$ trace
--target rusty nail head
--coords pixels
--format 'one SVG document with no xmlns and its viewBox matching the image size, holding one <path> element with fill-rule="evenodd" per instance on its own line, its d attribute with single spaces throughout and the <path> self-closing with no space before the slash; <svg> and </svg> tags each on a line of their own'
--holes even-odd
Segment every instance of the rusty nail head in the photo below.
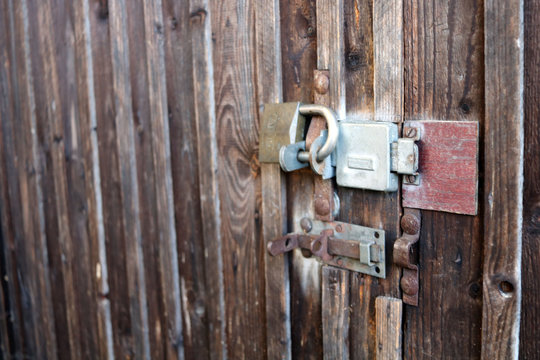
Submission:
<svg viewBox="0 0 540 360">
<path fill-rule="evenodd" d="M 406 133 L 406 137 L 413 138 L 416 136 L 417 132 L 416 128 L 412 127 L 408 128 L 407 127 Z"/>
<path fill-rule="evenodd" d="M 322 216 L 327 215 L 330 213 L 330 205 L 328 201 L 320 198 L 315 201 L 315 210 L 317 214 Z"/>
<path fill-rule="evenodd" d="M 419 219 L 415 216 L 411 214 L 406 214 L 402 217 L 401 222 L 401 226 L 404 232 L 408 234 L 413 235 L 417 234 L 420 230 L 420 223 Z"/>
<path fill-rule="evenodd" d="M 337 262 L 338 265 L 341 266 L 343 265 L 343 260 L 342 259 L 338 259 Z"/>
<path fill-rule="evenodd" d="M 337 232 L 342 232 L 343 230 L 343 228 L 341 224 L 337 224 L 335 228 Z"/>
<path fill-rule="evenodd" d="M 320 94 L 326 94 L 329 88 L 329 79 L 327 75 L 323 73 L 319 72 L 318 72 L 315 77 L 314 82 L 314 86 L 316 91 Z"/>
<path fill-rule="evenodd" d="M 408 295 L 414 295 L 418 293 L 418 284 L 417 280 L 413 277 L 405 276 L 403 276 L 400 283 L 401 283 L 401 287 L 404 293 Z"/>
<path fill-rule="evenodd" d="M 312 223 L 310 219 L 306 217 L 305 217 L 301 219 L 300 224 L 301 228 L 306 232 L 310 232 L 312 228 Z"/>
</svg>

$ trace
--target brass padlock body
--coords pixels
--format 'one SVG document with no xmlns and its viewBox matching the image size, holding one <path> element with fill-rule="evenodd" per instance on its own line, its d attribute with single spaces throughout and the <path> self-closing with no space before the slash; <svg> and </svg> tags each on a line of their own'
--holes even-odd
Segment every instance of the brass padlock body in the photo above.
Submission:
<svg viewBox="0 0 540 360">
<path fill-rule="evenodd" d="M 259 153 L 259 161 L 269 163 L 279 163 L 279 153 L 282 146 L 286 146 L 303 140 L 306 120 L 304 116 L 299 113 L 300 102 L 289 102 L 291 103 L 271 104 L 265 104 L 261 119 L 261 123 Z"/>
</svg>

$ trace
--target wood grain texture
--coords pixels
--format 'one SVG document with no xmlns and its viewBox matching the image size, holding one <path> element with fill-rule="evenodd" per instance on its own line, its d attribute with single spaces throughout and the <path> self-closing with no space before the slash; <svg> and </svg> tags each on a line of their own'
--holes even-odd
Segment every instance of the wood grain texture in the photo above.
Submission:
<svg viewBox="0 0 540 360">
<path fill-rule="evenodd" d="M 11 207 L 14 217 L 20 217 L 15 224 L 19 229 L 15 234 L 15 250 L 18 262 L 20 284 L 22 313 L 24 317 L 25 346 L 22 355 L 39 357 L 56 358 L 58 354 L 53 303 L 51 296 L 51 288 L 47 240 L 45 233 L 44 202 L 42 183 L 42 167 L 38 145 L 36 117 L 36 103 L 34 89 L 34 73 L 31 57 L 30 30 L 28 2 L 23 1 L 12 4 L 12 28 L 14 33 L 11 41 L 19 46 L 12 46 L 13 76 L 17 84 L 14 88 L 15 93 L 14 118 L 2 120 L 10 122 L 15 151 L 12 155 L 16 161 L 16 182 L 10 184 Z"/>
<path fill-rule="evenodd" d="M 478 142 L 479 136 L 478 121 L 411 121 L 405 123 L 404 133 L 409 128 L 415 128 L 421 133 L 421 139 L 417 142 L 419 149 L 419 161 L 420 183 L 416 185 L 402 184 L 402 203 L 405 207 L 472 215 L 476 215 L 478 202 Z"/>
<path fill-rule="evenodd" d="M 492 0 L 485 3 L 485 49 L 486 97 L 485 142 L 484 146 L 486 183 L 484 196 L 485 208 L 484 224 L 485 228 L 483 278 L 482 355 L 482 359 L 517 359 L 519 350 L 519 329 L 521 305 L 521 272 L 523 209 L 523 83 L 524 79 L 523 44 L 523 1 L 496 1 Z M 505 164 L 502 172 L 500 164 Z"/>
<path fill-rule="evenodd" d="M 482 238 L 483 234 L 482 221 L 483 207 L 481 206 L 477 217 L 422 211 L 422 225 L 419 243 L 419 268 L 420 287 L 418 308 L 405 306 L 404 358 L 416 359 L 433 358 L 479 358 L 481 346 Z M 405 120 L 466 120 L 479 121 L 481 129 L 484 115 L 483 24 L 483 1 L 438 1 L 404 0 L 405 86 Z M 480 178 L 478 197 L 482 198 L 482 178 Z"/>
<path fill-rule="evenodd" d="M 344 119 L 346 112 L 346 90 L 344 60 L 344 4 L 343 0 L 317 0 L 317 68 L 320 70 L 328 70 L 330 80 L 328 94 L 329 104 L 327 105 L 335 111 L 339 119 Z"/>
<path fill-rule="evenodd" d="M 208 334 L 210 314 L 219 311 L 219 306 L 210 308 L 214 301 L 218 304 L 219 297 L 210 298 L 207 294 L 207 288 L 214 287 L 219 288 L 217 280 L 205 284 L 205 243 L 203 233 L 203 221 L 201 211 L 201 197 L 198 172 L 204 163 L 198 161 L 197 142 L 197 124 L 199 120 L 195 116 L 195 95 L 199 100 L 209 96 L 205 93 L 194 93 L 194 64 L 191 46 L 199 45 L 192 27 L 189 2 L 181 2 L 166 0 L 163 4 L 163 23 L 168 113 L 170 132 L 171 160 L 173 187 L 173 196 L 176 224 L 183 325 L 183 336 L 177 340 L 183 341 L 185 359 L 208 358 L 210 349 Z M 212 268 L 208 267 L 208 276 L 214 278 Z M 210 223 L 212 219 L 208 213 L 205 222 Z M 209 257 L 215 253 L 209 247 L 208 252 Z M 204 54 L 204 50 L 198 50 L 195 55 Z"/>
<path fill-rule="evenodd" d="M 226 322 L 226 309 L 224 293 L 224 285 L 223 242 L 221 230 L 221 210 L 219 192 L 220 185 L 218 175 L 218 153 L 215 90 L 214 83 L 211 10 L 208 1 L 190 1 L 190 24 L 192 31 L 194 108 L 197 136 L 197 155 L 199 160 L 198 173 L 200 185 L 199 189 L 202 224 L 202 232 L 204 241 L 205 269 L 204 269 L 207 288 L 208 330 L 209 355 L 210 359 L 227 359 L 227 343 L 225 330 Z"/>
<path fill-rule="evenodd" d="M 20 212 L 18 204 L 12 204 L 13 196 L 17 189 L 15 185 L 18 177 L 15 158 L 13 156 L 15 149 L 13 135 L 13 127 L 9 119 L 14 119 L 16 106 L 15 99 L 17 86 L 16 77 L 15 53 L 13 48 L 15 35 L 13 30 L 13 9 L 10 3 L 3 1 L 0 5 L 0 21 L 2 25 L 0 33 L 0 100 L 0 188 L 2 201 L 0 201 L 0 220 L 2 245 L 0 263 L 2 267 L 3 308 L 5 320 L 3 324 L 2 348 L 4 356 L 22 357 L 23 351 L 24 338 L 21 308 L 21 296 L 17 271 L 16 245 L 15 240 L 20 237 L 21 230 L 17 226 L 21 220 L 18 216 Z"/>
<path fill-rule="evenodd" d="M 125 235 L 126 267 L 128 290 L 132 295 L 129 306 L 130 312 L 131 329 L 134 339 L 132 346 L 137 358 L 149 359 L 151 355 L 150 342 L 148 330 L 148 317 L 146 293 L 146 283 L 144 271 L 144 261 L 142 243 L 142 234 L 140 220 L 139 184 L 138 183 L 135 142 L 134 138 L 135 134 L 133 119 L 132 96 L 130 78 L 129 45 L 126 14 L 123 10 L 127 7 L 124 0 L 109 1 L 109 23 L 111 38 L 111 50 L 113 82 L 115 105 L 115 123 L 117 131 L 116 141 L 120 179 L 120 187 L 122 203 L 121 208 L 123 219 L 123 231 Z"/>
<path fill-rule="evenodd" d="M 373 38 L 374 60 L 374 100 L 375 120 L 380 121 L 399 122 L 403 121 L 403 11 L 403 0 L 374 0 L 373 7 Z"/>
<path fill-rule="evenodd" d="M 366 120 L 372 120 L 374 111 L 374 88 L 373 83 L 374 79 L 373 28 L 373 0 L 344 0 L 344 52 L 346 91 L 346 101 L 347 115 L 352 116 Z"/>
<path fill-rule="evenodd" d="M 350 336 L 351 356 L 355 358 L 374 359 L 377 351 L 376 341 L 375 298 L 379 295 L 399 297 L 399 279 L 400 273 L 397 267 L 387 264 L 387 279 L 380 279 L 356 273 L 351 273 L 351 282 L 350 299 L 351 313 Z M 400 201 L 398 193 L 385 193 L 344 188 L 338 188 L 338 192 L 342 206 L 337 220 L 370 227 L 384 229 L 386 233 L 386 240 L 387 256 L 391 256 L 391 251 L 393 243 L 399 234 Z M 357 7 L 361 6 L 364 11 L 374 11 L 370 14 L 363 16 L 359 13 L 362 25 L 358 27 L 358 35 L 367 31 L 365 27 L 372 25 L 372 28 L 368 34 L 384 30 L 379 27 L 400 27 L 401 14 L 387 10 L 386 5 L 375 2 L 371 5 L 356 3 L 345 3 L 356 8 L 346 8 L 345 13 L 358 13 Z M 348 86 L 347 91 L 361 92 L 367 86 L 372 86 L 371 91 L 365 92 L 363 100 L 366 104 L 367 110 L 360 112 L 354 104 L 350 110 L 348 101 L 347 113 L 352 117 L 359 117 L 371 120 L 378 120 L 374 95 L 378 90 L 373 82 L 375 69 L 379 66 L 373 57 L 362 70 L 363 81 L 355 82 L 356 89 L 352 90 Z M 358 51 L 373 55 L 378 51 L 375 46 L 390 46 L 400 48 L 400 43 L 380 44 L 373 39 L 358 44 Z M 399 104 L 402 100 L 398 98 L 389 98 L 388 101 L 393 101 Z M 399 110 L 399 105 L 387 105 L 394 109 Z M 375 111 L 374 115 L 366 115 L 365 111 Z M 399 87 L 403 85 L 396 81 L 394 85 Z M 377 24 L 375 18 L 380 19 Z M 399 31 L 387 29 L 386 31 Z M 378 61 L 386 61 L 379 58 Z"/>
<path fill-rule="evenodd" d="M 228 356 L 232 358 L 254 358 L 264 354 L 266 347 L 265 325 L 259 323 L 265 314 L 264 291 L 264 258 L 265 247 L 261 240 L 260 213 L 260 169 L 257 158 L 258 150 L 258 133 L 256 92 L 253 85 L 256 81 L 255 56 L 255 23 L 254 2 L 250 1 L 214 0 L 209 2 L 212 16 L 213 50 L 213 59 L 217 140 L 218 181 L 220 189 L 228 189 L 219 192 L 219 202 L 221 210 L 220 228 L 222 243 L 223 271 L 225 304 L 226 343 Z"/>
<path fill-rule="evenodd" d="M 402 330 L 403 304 L 401 299 L 380 296 L 375 299 L 377 338 L 377 359 L 383 360 L 392 359 L 402 359 Z"/>
<path fill-rule="evenodd" d="M 159 241 L 157 245 L 158 250 L 159 284 L 160 310 L 161 326 L 156 329 L 158 339 L 163 332 L 167 336 L 161 336 L 163 343 L 163 358 L 173 359 L 184 358 L 182 335 L 181 299 L 177 249 L 177 239 L 174 215 L 173 194 L 171 168 L 171 153 L 169 135 L 169 125 L 166 90 L 164 54 L 164 26 L 161 1 L 145 1 L 143 5 L 144 17 L 144 28 L 146 48 L 146 64 L 148 84 L 149 110 L 150 111 L 152 156 L 148 156 L 153 160 L 154 186 L 155 196 L 157 237 Z"/>
<path fill-rule="evenodd" d="M 116 114 L 111 45 L 111 35 L 109 27 L 108 6 L 106 1 L 89 3 L 90 48 L 92 55 L 93 70 L 91 75 L 94 88 L 96 125 L 91 129 L 97 133 L 98 149 L 99 171 L 101 175 L 99 179 L 102 195 L 103 224 L 105 243 L 105 252 L 100 254 L 101 271 L 102 279 L 107 275 L 108 287 L 97 287 L 102 291 L 99 295 L 101 306 L 104 312 L 109 306 L 111 315 L 111 327 L 107 331 L 111 332 L 112 339 L 113 355 L 120 358 L 130 356 L 133 352 L 134 345 L 130 314 L 129 293 L 126 266 L 126 262 L 117 257 L 125 252 L 125 235 L 123 229 L 122 195 L 120 189 L 120 170 L 116 139 L 116 127 L 114 119 Z"/>
<path fill-rule="evenodd" d="M 315 0 L 303 0 L 287 1 L 281 0 L 280 5 L 281 39 L 283 89 L 283 101 L 302 101 L 308 103 L 313 102 L 313 87 L 304 85 L 313 83 L 313 71 L 316 66 L 317 57 L 316 42 L 317 38 L 316 25 L 316 7 Z M 315 259 L 307 259 L 298 251 L 294 251 L 290 264 L 291 340 L 292 358 L 317 359 L 322 359 L 322 336 L 320 282 L 320 266 Z M 289 231 L 301 231 L 293 226 L 294 219 L 299 219 L 304 216 L 313 216 L 313 199 L 303 194 L 313 194 L 313 174 L 311 170 L 300 170 L 287 175 L 287 199 L 288 227 Z"/>
<path fill-rule="evenodd" d="M 335 268 L 328 266 L 323 266 L 322 275 L 323 280 L 322 289 L 322 303 L 323 343 L 324 359 L 350 359 L 349 346 L 349 325 L 350 321 L 349 304 L 349 271 Z"/>
<path fill-rule="evenodd" d="M 101 187 L 101 175 L 99 159 L 99 149 L 96 129 L 97 125 L 94 79 L 94 67 L 91 44 L 90 15 L 89 2 L 84 0 L 73 4 L 69 9 L 71 21 L 74 25 L 74 59 L 72 64 L 68 64 L 69 69 L 72 65 L 76 70 L 77 118 L 79 122 L 78 131 L 79 135 L 71 140 L 76 150 L 80 142 L 82 148 L 70 158 L 83 159 L 82 163 L 73 169 L 74 176 L 69 180 L 74 186 L 80 177 L 75 176 L 83 171 L 86 175 L 84 183 L 84 190 L 80 189 L 78 194 L 79 208 L 85 208 L 88 220 L 79 219 L 82 229 L 77 231 L 83 233 L 87 231 L 87 244 L 83 241 L 77 242 L 77 248 L 76 258 L 82 260 L 80 264 L 86 266 L 78 269 L 78 278 L 76 282 L 81 287 L 77 290 L 80 294 L 77 300 L 81 321 L 87 324 L 81 337 L 84 356 L 88 358 L 99 354 L 99 358 L 114 358 L 110 304 L 109 300 L 102 295 L 109 293 L 108 272 L 103 215 L 103 201 Z M 68 91 L 74 90 L 72 84 Z M 87 198 L 85 203 L 82 198 Z"/>
<path fill-rule="evenodd" d="M 257 95 L 259 112 L 259 120 L 265 103 L 282 103 L 280 16 L 279 0 L 265 2 L 256 2 L 255 10 L 256 24 Z M 289 278 L 289 255 L 271 257 L 266 250 L 264 258 L 265 264 L 266 329 L 267 358 L 275 359 L 291 359 L 290 289 Z M 263 245 L 276 238 L 287 233 L 287 221 L 285 176 L 282 172 L 279 164 L 269 164 L 263 163 L 261 167 L 262 209 L 262 229 Z"/>
<path fill-rule="evenodd" d="M 524 85 L 524 177 L 523 200 L 523 237 L 522 270 L 522 298 L 519 357 L 523 359 L 532 359 L 540 357 L 540 333 L 537 325 L 540 314 L 540 303 L 536 297 L 540 288 L 540 281 L 537 275 L 540 270 L 540 262 L 537 257 L 540 252 L 540 184 L 538 180 L 540 176 L 540 116 L 538 105 L 540 98 L 540 90 L 539 86 L 540 72 L 540 21 L 536 15 L 540 9 L 540 0 L 524 2 L 524 27 L 524 56 L 525 60 Z"/>
</svg>

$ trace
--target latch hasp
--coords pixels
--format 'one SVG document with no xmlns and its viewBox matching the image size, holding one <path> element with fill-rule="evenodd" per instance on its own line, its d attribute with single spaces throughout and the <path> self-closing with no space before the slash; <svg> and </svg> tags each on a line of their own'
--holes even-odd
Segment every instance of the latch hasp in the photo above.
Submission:
<svg viewBox="0 0 540 360">
<path fill-rule="evenodd" d="M 474 121 L 407 121 L 404 125 L 404 133 L 411 127 L 418 129 L 422 135 L 418 143 L 419 151 L 419 169 L 420 177 L 418 185 L 402 184 L 402 191 L 403 207 L 405 207 L 472 215 L 477 215 L 478 193 L 478 122 Z"/>
</svg>

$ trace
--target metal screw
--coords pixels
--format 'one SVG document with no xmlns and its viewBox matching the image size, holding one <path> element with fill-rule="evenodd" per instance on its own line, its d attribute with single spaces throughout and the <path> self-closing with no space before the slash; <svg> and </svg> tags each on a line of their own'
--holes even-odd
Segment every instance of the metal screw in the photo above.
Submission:
<svg viewBox="0 0 540 360">
<path fill-rule="evenodd" d="M 315 212 L 319 215 L 324 216 L 329 214 L 330 212 L 330 205 L 328 201 L 324 199 L 317 199 L 315 202 Z"/>
<path fill-rule="evenodd" d="M 329 88 L 329 79 L 327 75 L 320 72 L 316 74 L 314 81 L 314 86 L 316 91 L 320 94 L 326 94 Z"/>
<path fill-rule="evenodd" d="M 412 127 L 406 129 L 406 137 L 411 138 L 417 137 L 416 136 L 417 132 L 416 128 Z"/>
<path fill-rule="evenodd" d="M 408 183 L 413 184 L 414 184 L 416 180 L 416 176 L 414 175 L 407 175 L 407 177 L 406 178 Z"/>
<path fill-rule="evenodd" d="M 300 224 L 301 228 L 306 232 L 310 232 L 312 228 L 312 223 L 310 219 L 306 217 L 305 217 L 301 219 Z"/>
<path fill-rule="evenodd" d="M 336 225 L 335 230 L 336 228 L 336 231 L 341 233 L 343 230 L 343 228 L 341 224 L 337 224 L 339 225 Z"/>
</svg>

